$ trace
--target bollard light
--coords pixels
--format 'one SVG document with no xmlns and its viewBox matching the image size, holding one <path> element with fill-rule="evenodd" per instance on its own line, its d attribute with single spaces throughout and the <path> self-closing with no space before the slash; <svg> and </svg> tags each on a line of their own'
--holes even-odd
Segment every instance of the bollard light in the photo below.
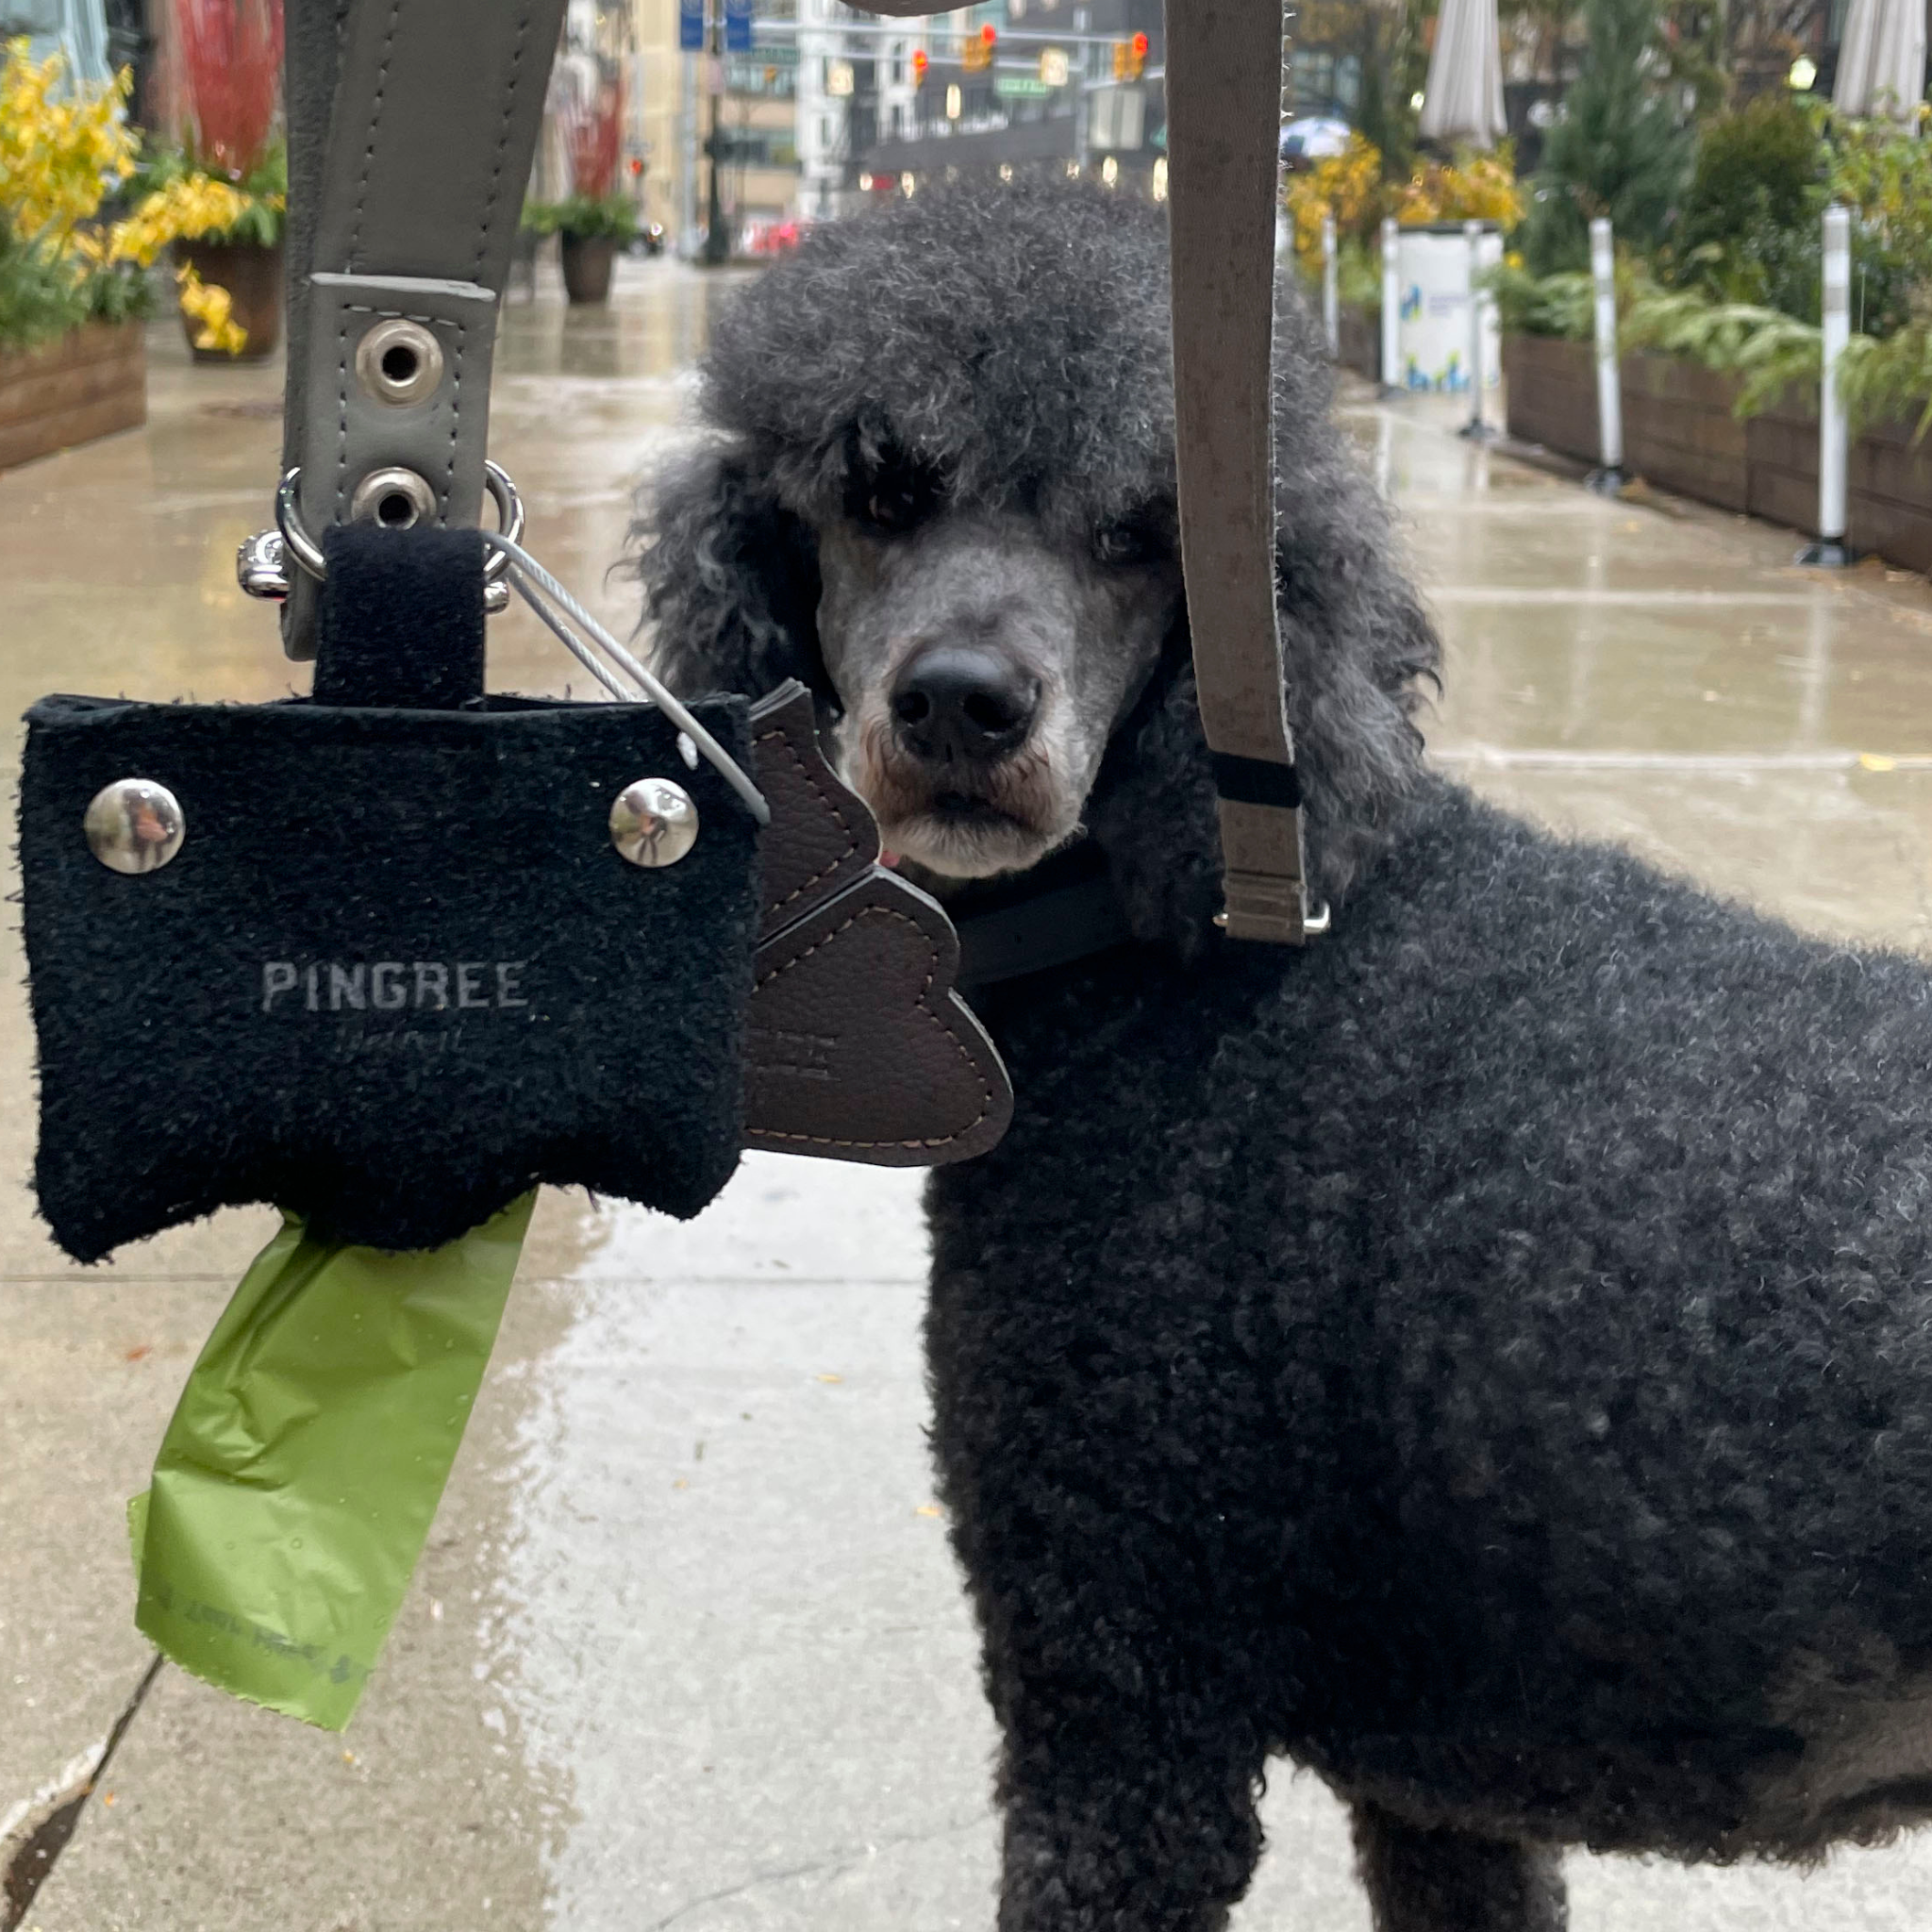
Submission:
<svg viewBox="0 0 1932 1932">
<path fill-rule="evenodd" d="M 1323 295 L 1323 315 L 1327 352 L 1332 361 L 1340 359 L 1338 248 L 1336 221 L 1332 210 L 1323 215 L 1322 241 L 1324 270 Z"/>
<path fill-rule="evenodd" d="M 1471 401 L 1471 418 L 1460 434 L 1467 439 L 1478 441 L 1489 441 L 1495 433 L 1484 420 L 1486 299 L 1478 282 L 1482 272 L 1481 254 L 1484 225 L 1479 219 L 1466 219 L 1464 225 L 1468 259 L 1469 318 L 1468 371 Z"/>
<path fill-rule="evenodd" d="M 1838 569 L 1851 563 L 1855 556 L 1846 543 L 1848 437 L 1846 418 L 1838 380 L 1841 358 L 1849 341 L 1850 218 L 1846 207 L 1834 203 L 1825 208 L 1823 218 L 1823 311 L 1819 449 L 1820 487 L 1817 541 L 1800 553 L 1799 563 Z"/>
<path fill-rule="evenodd" d="M 1401 390 L 1400 338 L 1400 280 L 1398 261 L 1398 224 L 1393 217 L 1384 219 L 1381 229 L 1382 301 L 1381 326 L 1381 385 L 1385 394 Z"/>
<path fill-rule="evenodd" d="M 1607 217 L 1594 218 L 1590 225 L 1591 256 L 1594 295 L 1594 341 L 1599 425 L 1600 465 L 1588 479 L 1591 488 L 1606 494 L 1614 494 L 1623 487 L 1623 440 L 1612 223 Z"/>
</svg>

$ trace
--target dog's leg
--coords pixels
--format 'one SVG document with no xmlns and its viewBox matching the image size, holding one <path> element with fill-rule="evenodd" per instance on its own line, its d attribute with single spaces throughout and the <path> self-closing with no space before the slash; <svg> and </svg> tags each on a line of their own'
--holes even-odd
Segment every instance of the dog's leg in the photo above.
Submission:
<svg viewBox="0 0 1932 1932">
<path fill-rule="evenodd" d="M 1551 1848 L 1482 1838 L 1453 1829 L 1417 1827 L 1371 1804 L 1357 1803 L 1352 1810 L 1358 1868 L 1370 1897 L 1375 1932 L 1562 1932 L 1567 1923 L 1566 1893 L 1557 1852 Z"/>
<path fill-rule="evenodd" d="M 1245 1891 L 1262 1844 L 1255 1803 L 1263 1759 L 1242 1726 L 1215 1713 L 1185 1731 L 1176 1727 L 1177 1710 L 1171 1704 L 1158 1712 L 1115 1709 L 1105 1722 L 1069 1721 L 1067 1711 L 1009 1712 L 1003 1790 L 1006 1823 L 999 1932 L 1222 1932 L 1229 1906 Z"/>
</svg>

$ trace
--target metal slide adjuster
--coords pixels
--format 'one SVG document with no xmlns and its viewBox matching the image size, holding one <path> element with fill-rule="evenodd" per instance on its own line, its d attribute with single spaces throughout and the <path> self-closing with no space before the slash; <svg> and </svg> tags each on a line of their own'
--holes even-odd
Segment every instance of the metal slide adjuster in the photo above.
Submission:
<svg viewBox="0 0 1932 1932">
<path fill-rule="evenodd" d="M 237 580 L 245 594 L 278 601 L 290 595 L 291 561 L 319 583 L 326 577 L 324 554 L 302 524 L 296 496 L 302 470 L 297 466 L 285 474 L 276 492 L 276 528 L 257 533 L 242 541 L 237 556 Z M 400 530 L 423 520 L 425 501 L 434 503 L 425 484 L 412 472 L 384 470 L 374 473 L 357 490 L 354 506 L 357 521 L 375 521 Z M 523 500 L 509 475 L 496 462 L 485 459 L 485 485 L 498 510 L 500 533 L 512 543 L 519 541 L 526 520 Z M 509 594 L 505 575 L 510 558 L 501 550 L 491 552 L 484 564 L 485 610 L 493 615 L 507 608 Z"/>
</svg>

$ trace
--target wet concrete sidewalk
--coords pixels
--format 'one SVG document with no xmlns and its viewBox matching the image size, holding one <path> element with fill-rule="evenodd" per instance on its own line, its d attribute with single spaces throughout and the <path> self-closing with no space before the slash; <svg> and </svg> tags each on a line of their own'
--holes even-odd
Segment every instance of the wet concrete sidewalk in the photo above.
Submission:
<svg viewBox="0 0 1932 1932">
<path fill-rule="evenodd" d="M 43 1932 L 448 1932 L 492 1924 L 563 1932 L 982 1932 L 991 1924 L 996 1840 L 985 1792 L 993 1735 L 977 1690 L 973 1635 L 927 1484 L 918 1335 L 924 1248 L 912 1176 L 754 1157 L 723 1199 L 690 1226 L 554 1194 L 544 1198 L 498 1356 L 385 1668 L 342 1740 L 237 1705 L 169 1668 L 155 1678 L 25 1924 Z M 1449 643 L 1445 698 L 1430 728 L 1435 756 L 1488 793 L 1541 818 L 1614 838 L 1818 929 L 1932 947 L 1932 594 L 1872 569 L 1836 579 L 1790 569 L 1790 538 L 1704 512 L 1609 502 L 1455 439 L 1453 410 L 1353 401 L 1348 420 L 1400 506 Z M 30 1042 L 12 918 L 7 922 L 0 1041 L 0 1838 L 17 1843 L 85 1774 L 144 1677 L 123 1525 L 190 1361 L 273 1219 L 236 1211 L 80 1272 L 47 1242 L 30 1210 Z M 10 790 L 22 709 L 50 689 L 263 700 L 307 681 L 231 581 L 234 545 L 261 520 L 276 464 L 276 373 L 192 370 L 160 330 L 149 429 L 0 477 L 1 703 Z M 610 579 L 637 475 L 677 436 L 713 286 L 669 263 L 634 270 L 609 314 L 570 318 L 552 301 L 516 308 L 498 378 L 496 450 L 529 496 L 538 553 L 627 625 L 627 588 Z M 1776 1926 L 1874 1932 L 1932 1923 L 1932 1838 L 1883 1852 L 1840 1854 L 1819 1874 L 1679 1870 L 1579 1857 L 1570 1862 L 1576 1932 Z M 1235 1923 L 1245 1932 L 1366 1932 L 1340 1815 L 1318 1784 L 1283 1774 L 1266 1802 L 1273 1850 Z M 492 629 L 494 684 L 560 691 L 573 666 L 520 614 Z"/>
</svg>

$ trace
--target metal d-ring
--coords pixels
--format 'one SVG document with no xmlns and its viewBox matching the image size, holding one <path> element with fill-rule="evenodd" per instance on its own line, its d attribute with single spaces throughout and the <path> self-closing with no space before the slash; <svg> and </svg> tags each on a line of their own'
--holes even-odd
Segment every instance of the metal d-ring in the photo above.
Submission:
<svg viewBox="0 0 1932 1932">
<path fill-rule="evenodd" d="M 302 523 L 296 498 L 302 471 L 298 465 L 285 473 L 275 497 L 276 522 L 289 556 L 310 576 L 320 583 L 326 577 L 325 558 Z M 485 459 L 485 486 L 498 508 L 500 534 L 513 543 L 519 541 L 526 520 L 522 496 L 508 473 L 492 460 Z M 508 554 L 499 550 L 488 555 L 482 575 L 487 585 L 502 577 L 509 563 Z"/>
</svg>

